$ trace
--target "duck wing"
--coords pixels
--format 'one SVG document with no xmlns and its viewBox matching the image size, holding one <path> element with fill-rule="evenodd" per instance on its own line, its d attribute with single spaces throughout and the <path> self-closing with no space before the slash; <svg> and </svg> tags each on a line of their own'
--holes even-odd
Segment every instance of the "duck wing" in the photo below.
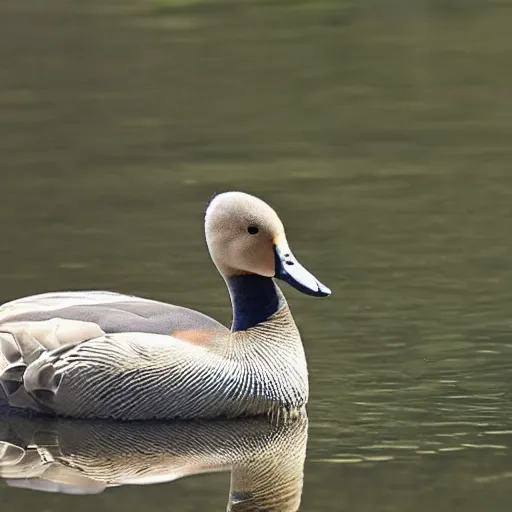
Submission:
<svg viewBox="0 0 512 512">
<path fill-rule="evenodd" d="M 187 338 L 196 336 L 206 339 L 213 332 L 228 332 L 227 328 L 207 315 L 191 309 L 140 297 L 105 291 L 73 291 L 47 293 L 30 296 L 8 302 L 0 306 L 0 326 L 6 323 L 24 321 L 45 321 L 55 318 L 81 321 L 96 324 L 104 333 L 137 332 L 170 335 Z"/>
<path fill-rule="evenodd" d="M 147 411 L 133 410 L 134 415 L 152 415 L 152 404 L 147 402 L 148 385 L 158 395 L 161 391 L 161 385 L 151 379 L 157 378 L 153 368 L 164 363 L 172 366 L 172 376 L 165 379 L 177 378 L 181 370 L 179 365 L 180 357 L 195 351 L 202 353 L 202 346 L 215 335 L 229 333 L 228 329 L 214 319 L 194 310 L 144 298 L 103 291 L 85 292 L 56 292 L 31 296 L 9 302 L 0 307 L 0 403 L 32 410 L 73 416 L 76 410 L 78 415 L 88 415 L 87 401 L 96 394 L 104 398 L 96 401 L 93 416 L 98 412 L 102 417 L 111 417 L 115 414 L 122 415 L 127 411 L 119 405 L 124 389 L 134 388 L 134 393 L 147 407 Z M 104 399 L 106 381 L 114 385 L 109 400 Z M 151 383 L 136 381 L 142 373 Z M 167 390 L 173 388 L 166 379 Z M 125 395 L 124 401 L 132 400 Z M 79 410 L 82 400 L 84 409 Z M 83 392 L 87 387 L 89 395 Z M 164 379 L 163 373 L 158 378 Z"/>
<path fill-rule="evenodd" d="M 222 377 L 230 374 L 232 369 L 201 343 L 194 343 L 171 336 L 137 332 L 106 334 L 96 323 L 56 318 L 45 321 L 26 321 L 5 323 L 0 326 L 0 389 L 1 401 L 11 406 L 75 418 L 98 418 L 128 420 L 160 418 L 165 419 L 218 415 L 222 392 Z"/>
<path fill-rule="evenodd" d="M 0 404 L 30 409 L 40 412 L 48 412 L 48 409 L 35 399 L 28 386 L 26 372 L 28 368 L 35 364 L 37 365 L 40 359 L 50 353 L 64 349 L 68 350 L 85 341 L 103 336 L 105 334 L 99 326 L 94 323 L 54 318 L 47 321 L 32 321 L 6 323 L 0 324 Z"/>
</svg>

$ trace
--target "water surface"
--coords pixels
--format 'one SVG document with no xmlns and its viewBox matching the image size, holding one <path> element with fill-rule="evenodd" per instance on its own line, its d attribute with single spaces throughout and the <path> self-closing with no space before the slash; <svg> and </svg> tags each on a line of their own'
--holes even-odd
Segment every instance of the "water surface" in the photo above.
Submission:
<svg viewBox="0 0 512 512">
<path fill-rule="evenodd" d="M 275 206 L 285 222 L 294 252 L 334 292 L 330 299 L 318 300 L 284 289 L 304 336 L 311 377 L 308 447 L 301 509 L 323 512 L 345 510 L 395 512 L 509 510 L 512 469 L 511 334 L 512 277 L 510 259 L 512 252 L 512 104 L 510 100 L 512 6 L 507 2 L 489 1 L 297 2 L 207 2 L 163 11 L 143 0 L 69 1 L 5 0 L 0 7 L 0 115 L 1 190 L 0 301 L 47 290 L 103 288 L 192 306 L 229 323 L 228 295 L 207 254 L 202 233 L 203 208 L 213 192 L 238 188 L 261 196 Z M 0 491 L 5 510 L 127 510 L 224 510 L 228 499 L 228 471 L 147 487 L 119 487 L 91 497 L 53 495 L 3 487 Z"/>
</svg>

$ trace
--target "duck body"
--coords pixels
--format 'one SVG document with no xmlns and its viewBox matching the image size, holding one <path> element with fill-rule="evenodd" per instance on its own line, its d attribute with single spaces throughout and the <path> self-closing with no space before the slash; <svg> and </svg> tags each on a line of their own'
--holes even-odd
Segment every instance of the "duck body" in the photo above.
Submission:
<svg viewBox="0 0 512 512">
<path fill-rule="evenodd" d="M 310 294 L 326 295 L 325 288 L 299 265 L 285 246 L 282 258 L 272 249 L 272 272 L 263 266 L 258 273 L 227 270 L 216 260 L 217 266 L 226 280 L 233 308 L 233 322 L 231 330 L 201 312 L 148 299 L 104 291 L 47 293 L 15 300 L 0 306 L 0 399 L 12 406 L 73 418 L 122 420 L 228 418 L 299 411 L 306 405 L 309 393 L 307 363 L 300 335 L 284 296 L 272 278 L 283 273 L 285 280 L 306 288 Z M 292 278 L 281 268 L 285 262 L 299 272 Z M 208 243 L 215 262 L 214 246 L 218 258 L 219 250 L 214 241 Z M 239 255 L 241 248 L 233 249 L 242 262 L 254 256 Z M 225 251 L 229 244 L 222 244 L 220 251 Z"/>
<path fill-rule="evenodd" d="M 265 321 L 247 330 L 231 332 L 218 322 L 196 311 L 145 299 L 107 292 L 70 292 L 38 295 L 7 303 L 0 310 L 0 341 L 5 359 L 3 376 L 4 388 L 11 404 L 75 418 L 109 418 L 123 420 L 180 418 L 184 419 L 249 416 L 302 409 L 308 399 L 307 365 L 299 333 L 284 299 L 276 287 L 279 308 Z M 9 368 L 14 370 L 9 378 Z"/>
</svg>

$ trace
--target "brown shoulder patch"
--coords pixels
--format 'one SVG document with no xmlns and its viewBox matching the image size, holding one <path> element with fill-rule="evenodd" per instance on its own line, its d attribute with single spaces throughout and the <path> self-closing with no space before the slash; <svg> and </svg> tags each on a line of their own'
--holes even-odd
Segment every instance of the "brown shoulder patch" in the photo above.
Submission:
<svg viewBox="0 0 512 512">
<path fill-rule="evenodd" d="M 207 344 L 217 331 L 212 330 L 198 329 L 191 329 L 187 330 L 181 330 L 173 332 L 172 336 L 181 340 L 186 341 L 195 345 L 202 345 Z"/>
</svg>

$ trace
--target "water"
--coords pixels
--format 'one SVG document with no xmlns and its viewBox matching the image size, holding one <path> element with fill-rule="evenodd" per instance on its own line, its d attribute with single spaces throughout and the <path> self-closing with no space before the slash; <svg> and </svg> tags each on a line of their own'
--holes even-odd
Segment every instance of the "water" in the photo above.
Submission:
<svg viewBox="0 0 512 512">
<path fill-rule="evenodd" d="M 151 485 L 199 474 L 230 470 L 229 510 L 277 510 L 290 511 L 297 510 L 303 486 L 303 471 L 307 438 L 307 415 L 302 415 L 292 421 L 282 422 L 253 419 L 229 421 L 180 422 L 166 423 L 137 422 L 116 424 L 112 422 L 77 422 L 62 420 L 27 419 L 10 416 L 3 417 L 1 436 L 4 440 L 0 446 L 2 476 L 11 487 L 72 495 L 96 495 L 110 488 L 126 485 Z"/>
<path fill-rule="evenodd" d="M 47 290 L 100 287 L 193 306 L 227 323 L 230 315 L 228 297 L 205 249 L 202 232 L 203 208 L 213 192 L 238 188 L 264 197 L 282 214 L 294 252 L 334 293 L 328 300 L 313 299 L 284 289 L 304 336 L 310 370 L 309 432 L 301 510 L 410 511 L 509 510 L 512 469 L 511 334 L 512 173 L 512 105 L 510 101 L 512 4 L 502 1 L 298 2 L 209 2 L 163 10 L 144 0 L 108 1 L 46 0 L 44 9 L 37 0 L 5 0 L 0 7 L 0 148 L 2 159 L 0 301 Z M 144 487 L 125 486 L 88 497 L 45 494 L 5 487 L 0 488 L 4 510 L 127 510 L 224 510 L 228 501 L 229 471 Z"/>
</svg>

